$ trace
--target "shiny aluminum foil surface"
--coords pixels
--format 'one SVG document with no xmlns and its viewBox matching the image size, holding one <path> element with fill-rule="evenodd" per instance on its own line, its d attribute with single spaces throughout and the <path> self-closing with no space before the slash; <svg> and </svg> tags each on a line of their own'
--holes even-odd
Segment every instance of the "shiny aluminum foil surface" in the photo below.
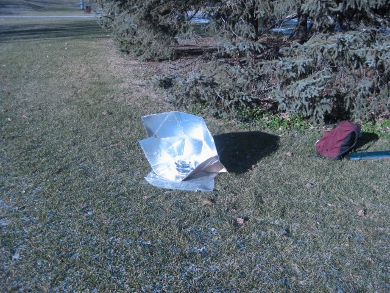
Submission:
<svg viewBox="0 0 390 293">
<path fill-rule="evenodd" d="M 151 184 L 155 186 L 172 189 L 212 191 L 214 187 L 214 178 L 218 172 L 226 172 L 225 168 L 220 162 L 213 138 L 204 122 L 203 118 L 193 115 L 175 111 L 144 116 L 141 118 L 148 136 L 149 137 L 139 142 L 152 168 L 152 170 L 145 179 Z"/>
</svg>

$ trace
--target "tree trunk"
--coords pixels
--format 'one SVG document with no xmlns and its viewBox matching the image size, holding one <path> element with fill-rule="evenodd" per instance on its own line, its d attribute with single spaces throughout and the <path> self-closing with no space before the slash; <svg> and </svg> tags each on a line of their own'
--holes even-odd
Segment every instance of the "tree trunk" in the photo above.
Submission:
<svg viewBox="0 0 390 293">
<path fill-rule="evenodd" d="M 307 41 L 308 37 L 308 31 L 307 27 L 308 23 L 308 16 L 305 14 L 301 14 L 299 11 L 298 16 L 298 23 L 295 31 L 292 36 L 297 41 L 301 43 Z"/>
</svg>

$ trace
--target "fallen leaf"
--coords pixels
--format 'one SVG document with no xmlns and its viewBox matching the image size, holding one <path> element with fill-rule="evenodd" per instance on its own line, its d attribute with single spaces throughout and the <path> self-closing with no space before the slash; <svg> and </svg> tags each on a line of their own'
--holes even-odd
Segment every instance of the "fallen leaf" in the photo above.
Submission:
<svg viewBox="0 0 390 293">
<path fill-rule="evenodd" d="M 306 188 L 310 189 L 314 187 L 314 184 L 310 183 L 307 183 L 306 186 Z"/>
<path fill-rule="evenodd" d="M 25 119 L 29 118 L 25 115 L 22 115 L 23 120 L 24 119 Z"/>
<path fill-rule="evenodd" d="M 287 151 L 286 156 L 291 157 L 293 156 L 293 153 L 292 152 L 288 152 Z"/>
<path fill-rule="evenodd" d="M 239 217 L 235 220 L 237 220 L 237 223 L 241 225 L 244 224 L 245 220 L 244 218 Z"/>
<path fill-rule="evenodd" d="M 102 114 L 104 116 L 111 115 L 112 113 L 111 112 L 106 110 L 107 111 L 103 111 Z"/>
<path fill-rule="evenodd" d="M 206 205 L 213 206 L 215 204 L 214 200 L 207 198 L 203 200 L 203 204 Z"/>
<path fill-rule="evenodd" d="M 58 168 L 55 172 L 57 174 L 61 173 L 66 169 L 63 167 Z"/>
</svg>

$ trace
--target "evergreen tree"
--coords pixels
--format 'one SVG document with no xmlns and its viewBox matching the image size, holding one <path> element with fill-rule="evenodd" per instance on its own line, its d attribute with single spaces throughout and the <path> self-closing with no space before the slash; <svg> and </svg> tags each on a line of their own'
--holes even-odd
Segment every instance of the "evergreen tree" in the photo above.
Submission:
<svg viewBox="0 0 390 293">
<path fill-rule="evenodd" d="M 200 11 L 211 19 L 208 29 L 219 49 L 212 58 L 199 63 L 189 72 L 161 78 L 161 85 L 165 86 L 171 99 L 177 106 L 186 107 L 195 103 L 201 104 L 213 113 L 233 115 L 252 108 L 268 111 L 276 105 L 279 111 L 286 111 L 319 120 L 330 118 L 369 118 L 389 115 L 390 105 L 389 91 L 390 79 L 390 5 L 389 0 L 289 0 L 282 1 L 260 0 L 196 1 L 163 0 L 123 1 L 106 1 L 110 28 L 114 30 L 124 48 L 146 58 L 162 59 L 175 57 L 176 39 L 191 30 L 189 11 L 195 12 Z M 274 29 L 293 17 L 297 19 L 297 24 L 291 35 L 275 35 Z"/>
<path fill-rule="evenodd" d="M 175 57 L 175 47 L 177 43 L 176 38 L 178 34 L 184 34 L 190 30 L 190 16 L 189 11 L 196 11 L 206 4 L 201 1 L 197 1 L 191 0 L 187 1 L 167 0 L 103 0 L 103 9 L 106 15 L 101 18 L 101 24 L 106 28 L 113 31 L 120 44 L 122 50 L 128 52 L 132 52 L 145 59 L 167 59 Z"/>
</svg>

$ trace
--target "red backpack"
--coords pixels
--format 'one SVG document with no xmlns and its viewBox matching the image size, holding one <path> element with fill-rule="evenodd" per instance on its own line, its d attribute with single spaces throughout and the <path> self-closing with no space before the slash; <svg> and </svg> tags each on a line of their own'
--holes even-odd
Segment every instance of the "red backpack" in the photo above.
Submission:
<svg viewBox="0 0 390 293">
<path fill-rule="evenodd" d="M 324 133 L 320 140 L 316 141 L 316 150 L 319 155 L 326 157 L 336 159 L 340 159 L 352 149 L 354 148 L 357 142 L 358 138 L 361 134 L 361 130 L 360 126 L 355 124 L 348 121 L 343 121 L 330 131 Z"/>
</svg>

